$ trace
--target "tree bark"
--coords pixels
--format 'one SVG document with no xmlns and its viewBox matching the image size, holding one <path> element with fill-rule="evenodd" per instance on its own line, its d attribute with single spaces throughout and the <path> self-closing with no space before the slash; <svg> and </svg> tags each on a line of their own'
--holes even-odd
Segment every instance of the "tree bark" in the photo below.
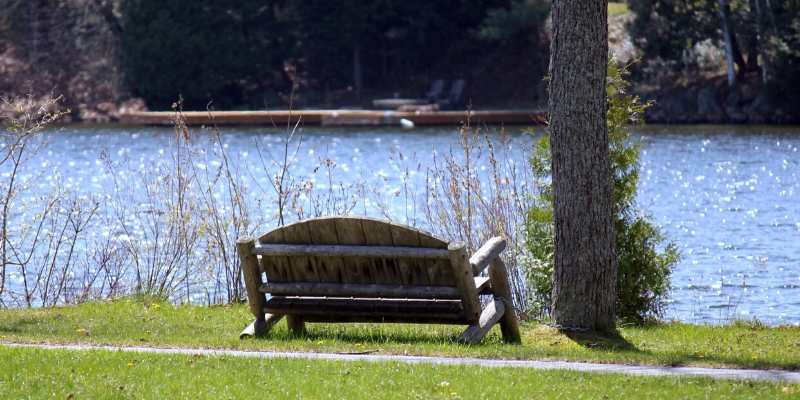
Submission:
<svg viewBox="0 0 800 400">
<path fill-rule="evenodd" d="M 562 329 L 577 330 L 611 331 L 615 329 L 615 290 L 617 270 L 612 212 L 612 187 L 606 114 L 607 110 L 606 83 L 608 52 L 607 0 L 554 0 L 553 5 L 553 38 L 551 46 L 549 101 L 554 201 L 555 243 L 553 293 L 553 319 Z"/>
</svg>

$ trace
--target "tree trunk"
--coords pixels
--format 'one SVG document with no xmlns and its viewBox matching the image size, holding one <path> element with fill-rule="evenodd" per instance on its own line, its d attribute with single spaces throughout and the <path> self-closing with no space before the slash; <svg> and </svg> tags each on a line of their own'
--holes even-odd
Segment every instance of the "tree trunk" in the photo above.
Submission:
<svg viewBox="0 0 800 400">
<path fill-rule="evenodd" d="M 742 78 L 744 74 L 748 69 L 748 65 L 742 53 L 737 36 L 733 29 L 729 27 L 731 30 L 731 44 L 733 57 L 734 61 L 739 68 L 738 71 L 738 76 Z"/>
<path fill-rule="evenodd" d="M 764 8 L 769 7 L 769 2 L 762 4 L 762 0 L 754 0 L 756 13 L 756 23 L 758 43 L 759 47 L 758 47 L 760 59 L 761 78 L 763 84 L 769 83 L 771 70 L 770 65 L 770 58 L 768 48 L 771 44 L 770 33 L 767 16 L 769 11 Z"/>
<path fill-rule="evenodd" d="M 724 39 L 728 81 L 728 86 L 733 89 L 736 85 L 736 74 L 734 54 L 734 40 L 729 18 L 729 8 L 727 0 L 718 0 L 720 21 Z"/>
<path fill-rule="evenodd" d="M 28 56 L 28 62 L 33 65 L 38 64 L 39 36 L 39 19 L 37 6 L 39 6 L 35 1 L 29 1 L 28 16 L 30 27 L 30 44 Z"/>
<path fill-rule="evenodd" d="M 755 27 L 755 33 L 747 36 L 747 41 L 746 45 L 747 49 L 747 57 L 746 62 L 748 71 L 755 71 L 759 70 L 759 42 L 760 38 L 759 27 L 759 14 L 758 10 L 759 6 L 758 4 L 759 0 L 749 0 L 749 13 Z"/>
<path fill-rule="evenodd" d="M 606 83 L 608 52 L 607 0 L 554 0 L 553 5 L 553 38 L 551 46 L 549 104 L 554 198 L 555 250 L 554 258 L 553 319 L 563 329 L 609 331 L 615 329 L 615 289 L 617 268 L 612 213 L 611 173 L 606 115 L 607 110 Z"/>
</svg>

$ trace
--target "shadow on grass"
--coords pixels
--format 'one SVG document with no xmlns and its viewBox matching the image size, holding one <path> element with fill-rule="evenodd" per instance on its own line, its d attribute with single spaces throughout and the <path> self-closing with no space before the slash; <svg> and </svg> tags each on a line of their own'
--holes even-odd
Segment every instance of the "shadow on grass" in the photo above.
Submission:
<svg viewBox="0 0 800 400">
<path fill-rule="evenodd" d="M 562 334 L 581 346 L 588 349 L 600 350 L 608 352 L 629 352 L 647 354 L 651 353 L 638 349 L 617 331 L 604 333 L 566 331 L 561 331 Z"/>
<path fill-rule="evenodd" d="M 698 365 L 715 366 L 722 366 L 732 368 L 795 370 L 800 370 L 800 362 L 748 358 L 744 355 L 738 356 L 731 356 L 703 353 L 691 348 L 685 348 L 669 352 L 658 353 L 638 348 L 624 337 L 617 331 L 610 333 L 576 332 L 561 331 L 561 333 L 577 344 L 591 351 L 596 351 L 604 353 L 615 353 L 621 356 L 630 355 L 637 358 L 626 362 L 625 357 L 615 362 L 636 363 L 636 359 L 646 359 L 655 360 L 657 364 L 674 367 Z"/>
<path fill-rule="evenodd" d="M 401 324 L 383 324 L 379 325 L 365 324 L 341 324 L 334 327 L 328 324 L 307 324 L 305 333 L 296 336 L 282 327 L 275 329 L 263 336 L 252 338 L 256 340 L 298 340 L 314 342 L 322 341 L 327 342 L 335 342 L 345 344 L 385 344 L 408 345 L 416 344 L 430 346 L 459 345 L 460 330 L 447 326 L 428 325 L 421 329 L 416 326 L 405 326 Z M 493 343 L 488 337 L 484 342 Z"/>
<path fill-rule="evenodd" d="M 43 318 L 39 317 L 23 317 L 14 319 L 7 323 L 0 323 L 0 333 L 17 334 L 25 332 L 29 332 L 36 329 L 32 329 L 32 327 L 40 326 L 44 323 L 46 323 Z"/>
</svg>

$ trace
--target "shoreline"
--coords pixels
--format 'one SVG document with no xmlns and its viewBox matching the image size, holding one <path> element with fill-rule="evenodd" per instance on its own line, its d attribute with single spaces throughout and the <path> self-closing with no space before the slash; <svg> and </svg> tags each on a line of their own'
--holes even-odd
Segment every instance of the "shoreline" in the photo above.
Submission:
<svg viewBox="0 0 800 400">
<path fill-rule="evenodd" d="M 180 113 L 186 125 L 278 125 L 300 123 L 304 125 L 337 126 L 400 126 L 404 120 L 411 121 L 412 125 L 429 126 L 477 124 L 542 125 L 546 118 L 546 113 L 540 110 L 526 109 L 437 111 L 404 111 L 382 110 L 340 109 L 306 109 L 302 110 L 238 111 L 185 111 Z M 171 111 L 138 111 L 120 114 L 118 123 L 132 125 L 174 125 L 176 113 Z"/>
<path fill-rule="evenodd" d="M 648 122 L 636 128 L 647 130 L 675 129 L 675 133 L 688 133 L 687 129 L 699 128 L 704 129 L 723 129 L 728 128 L 737 129 L 748 128 L 768 130 L 774 129 L 782 131 L 788 129 L 800 129 L 800 123 L 726 123 L 712 122 L 686 123 Z M 96 129 L 105 127 L 115 129 L 122 129 L 128 127 L 165 127 L 172 126 L 173 122 L 159 124 L 125 120 L 115 120 L 111 121 L 65 121 L 53 124 L 53 128 Z M 399 128 L 401 124 L 361 125 L 331 125 L 309 124 L 304 119 L 300 123 L 300 127 L 317 128 L 321 127 L 338 129 L 375 127 L 376 128 L 389 129 L 395 127 Z M 233 124 L 215 123 L 221 127 L 230 128 L 238 127 L 245 128 L 257 128 L 261 127 L 286 129 L 286 120 L 281 123 L 245 123 Z M 494 124 L 471 121 L 477 124 L 497 126 L 506 125 L 522 128 L 529 126 L 539 129 L 546 128 L 546 124 L 537 122 L 528 124 L 523 123 L 507 124 Z M 432 125 L 418 124 L 417 128 L 456 127 L 461 124 L 444 124 Z M 186 124 L 192 126 L 202 126 L 203 124 L 194 125 Z"/>
</svg>

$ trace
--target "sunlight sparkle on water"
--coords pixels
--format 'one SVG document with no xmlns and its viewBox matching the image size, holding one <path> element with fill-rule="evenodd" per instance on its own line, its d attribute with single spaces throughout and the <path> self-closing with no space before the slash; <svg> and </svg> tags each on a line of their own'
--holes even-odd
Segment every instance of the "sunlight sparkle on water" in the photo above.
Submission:
<svg viewBox="0 0 800 400">
<path fill-rule="evenodd" d="M 800 146 L 800 128 L 762 131 L 753 127 L 652 127 L 641 131 L 643 141 L 638 205 L 647 211 L 681 251 L 682 259 L 673 274 L 673 287 L 666 317 L 693 322 L 716 322 L 732 318 L 756 318 L 771 324 L 800 324 L 800 221 L 800 207 L 797 151 Z M 383 206 L 400 220 L 406 217 L 409 205 L 404 198 L 406 187 L 418 196 L 424 195 L 426 166 L 458 144 L 458 130 L 443 128 L 403 131 L 379 128 L 357 132 L 330 128 L 303 128 L 303 142 L 294 165 L 298 176 L 306 176 L 320 189 L 318 174 L 311 172 L 326 157 L 335 161 L 334 176 L 346 184 L 362 183 L 383 195 Z M 155 166 L 171 163 L 171 136 L 159 128 L 103 128 L 103 132 L 84 128 L 61 128 L 65 134 L 49 134 L 50 147 L 30 163 L 46 172 L 40 177 L 31 173 L 27 178 L 39 192 L 29 198 L 35 203 L 56 187 L 65 187 L 103 197 L 115 182 L 124 182 L 133 194 L 142 190 L 138 175 L 151 172 Z M 235 163 L 251 157 L 257 140 L 268 167 L 273 167 L 269 154 L 282 151 L 284 136 L 262 134 L 267 128 L 224 128 L 222 142 Z M 264 203 L 264 213 L 272 213 L 270 175 L 263 172 L 259 154 L 241 169 L 251 195 Z M 528 162 L 521 150 L 531 145 L 533 137 L 511 130 L 508 149 L 514 162 Z M 99 156 L 103 151 L 115 164 L 127 158 L 135 159 L 135 169 L 107 171 Z M 202 167 L 213 171 L 222 164 L 208 146 L 203 146 Z M 371 210 L 377 209 L 375 198 L 362 201 Z M 118 240 L 134 240 L 119 232 L 110 234 Z M 132 235 L 143 227 L 131 225 Z M 221 189 L 212 196 L 225 196 Z M 192 138 L 202 143 L 209 138 Z M 109 234 L 103 228 L 96 235 Z M 371 216 L 383 216 L 375 210 Z M 27 213 L 28 222 L 35 216 Z"/>
</svg>

